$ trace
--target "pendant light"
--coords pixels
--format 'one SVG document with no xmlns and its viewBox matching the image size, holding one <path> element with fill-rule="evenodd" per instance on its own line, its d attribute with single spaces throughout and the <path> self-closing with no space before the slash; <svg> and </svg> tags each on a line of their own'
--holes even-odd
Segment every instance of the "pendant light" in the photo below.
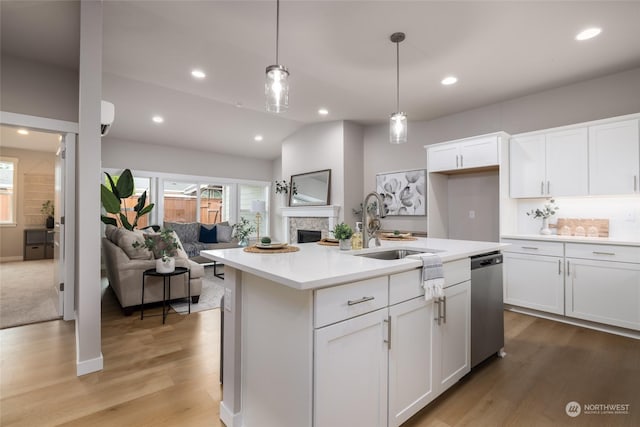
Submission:
<svg viewBox="0 0 640 427">
<path fill-rule="evenodd" d="M 405 40 L 405 34 L 401 32 L 395 32 L 390 37 L 391 42 L 396 43 L 397 61 L 397 70 L 396 88 L 397 92 L 396 101 L 396 112 L 390 115 L 390 144 L 401 144 L 407 142 L 407 115 L 403 112 L 400 111 L 399 104 L 399 90 L 400 86 L 399 79 L 399 43 Z"/>
<path fill-rule="evenodd" d="M 279 0 L 277 0 L 276 36 L 276 64 L 268 66 L 266 69 L 265 94 L 266 98 L 266 110 L 269 112 L 279 113 L 287 110 L 288 106 L 289 85 L 288 82 L 289 73 L 286 67 L 278 64 L 279 20 Z"/>
</svg>

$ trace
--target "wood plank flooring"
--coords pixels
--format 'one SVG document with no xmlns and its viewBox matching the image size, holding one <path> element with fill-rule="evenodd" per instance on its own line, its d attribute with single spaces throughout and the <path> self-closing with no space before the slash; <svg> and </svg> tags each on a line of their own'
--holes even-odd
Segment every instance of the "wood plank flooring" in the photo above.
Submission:
<svg viewBox="0 0 640 427">
<path fill-rule="evenodd" d="M 184 316 L 170 314 L 164 327 L 159 316 L 140 321 L 136 315 L 126 317 L 122 315 L 110 289 L 103 296 L 102 337 L 105 365 L 103 371 L 78 378 L 75 374 L 75 343 L 73 323 L 56 321 L 0 330 L 0 425 L 4 427 L 17 426 L 220 426 L 218 408 L 222 390 L 218 382 L 220 313 L 218 309 Z M 505 311 L 507 358 L 489 360 L 406 423 L 404 427 L 449 426 L 551 426 L 564 425 L 587 426 L 640 426 L 640 341 Z M 598 404 L 617 403 L 630 405 L 628 415 L 581 415 L 572 419 L 565 414 L 565 406 L 569 401 Z"/>
</svg>

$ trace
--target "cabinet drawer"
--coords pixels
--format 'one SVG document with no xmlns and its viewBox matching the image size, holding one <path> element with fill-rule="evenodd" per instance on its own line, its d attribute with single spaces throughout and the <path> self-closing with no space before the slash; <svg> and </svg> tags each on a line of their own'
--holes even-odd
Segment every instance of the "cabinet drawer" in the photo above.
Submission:
<svg viewBox="0 0 640 427">
<path fill-rule="evenodd" d="M 574 243 L 566 243 L 566 258 L 577 258 L 621 262 L 640 263 L 640 247 L 626 246 L 582 244 Z"/>
<path fill-rule="evenodd" d="M 389 304 L 392 305 L 409 300 L 424 294 L 424 289 L 422 286 L 422 268 L 417 269 L 392 275 L 390 276 L 389 285 Z"/>
<path fill-rule="evenodd" d="M 466 258 L 455 261 L 448 262 L 443 264 L 443 270 L 445 281 L 445 288 L 454 285 L 470 280 L 470 258 Z"/>
<path fill-rule="evenodd" d="M 561 242 L 553 242 L 529 240 L 506 239 L 502 239 L 502 242 L 511 244 L 512 245 L 502 249 L 503 252 L 518 253 L 523 253 L 539 255 L 556 256 L 564 256 L 564 244 Z"/>
<path fill-rule="evenodd" d="M 30 260 L 43 259 L 45 256 L 45 250 L 44 245 L 27 245 L 24 250 L 24 260 Z"/>
<path fill-rule="evenodd" d="M 379 309 L 388 306 L 388 276 L 383 276 L 352 283 L 318 290 L 315 292 L 314 305 L 315 316 L 314 317 L 314 327 L 317 328 Z"/>
</svg>

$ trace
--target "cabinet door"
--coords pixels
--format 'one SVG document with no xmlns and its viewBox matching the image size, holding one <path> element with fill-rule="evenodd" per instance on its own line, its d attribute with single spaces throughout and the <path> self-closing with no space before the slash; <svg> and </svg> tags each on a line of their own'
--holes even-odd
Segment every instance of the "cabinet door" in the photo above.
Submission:
<svg viewBox="0 0 640 427">
<path fill-rule="evenodd" d="M 315 330 L 314 391 L 314 427 L 351 427 L 357 425 L 377 427 L 387 426 L 387 375 L 388 349 L 385 341 L 387 332 L 387 308 Z"/>
<path fill-rule="evenodd" d="M 638 119 L 589 127 L 589 176 L 590 194 L 599 195 L 629 194 L 640 191 L 640 152 L 639 121 Z"/>
<path fill-rule="evenodd" d="M 545 194 L 549 196 L 579 196 L 588 194 L 588 135 L 587 128 L 579 128 L 566 131 L 546 133 L 546 171 Z"/>
<path fill-rule="evenodd" d="M 564 314 L 564 278 L 562 265 L 563 259 L 559 257 L 519 254 L 513 253 L 504 253 L 504 303 L 511 304 L 557 314 Z"/>
<path fill-rule="evenodd" d="M 510 140 L 510 194 L 512 198 L 543 197 L 545 193 L 545 139 L 544 135 L 535 135 L 531 136 L 515 137 Z"/>
<path fill-rule="evenodd" d="M 470 303 L 471 299 L 470 292 L 470 280 L 445 289 L 445 301 L 440 303 L 441 307 L 442 321 L 436 328 L 439 338 L 436 348 L 437 354 L 435 371 L 438 379 L 438 394 L 442 393 L 470 371 L 470 346 L 471 342 L 470 333 Z"/>
<path fill-rule="evenodd" d="M 566 315 L 573 317 L 631 329 L 640 330 L 640 264 L 587 260 L 568 258 L 567 263 L 568 276 L 566 290 Z"/>
<path fill-rule="evenodd" d="M 393 306 L 389 308 L 391 337 L 389 355 L 389 427 L 399 426 L 435 398 L 433 375 L 433 341 L 434 326 L 433 301 L 427 303 L 422 296 Z M 361 422 L 353 425 L 366 425 Z"/>
<path fill-rule="evenodd" d="M 429 172 L 456 170 L 459 166 L 459 149 L 458 144 L 445 144 L 428 148 L 428 166 Z"/>
<path fill-rule="evenodd" d="M 460 163 L 460 168 L 471 168 L 498 165 L 499 161 L 498 152 L 498 138 L 494 136 L 489 137 L 479 138 L 459 143 Z"/>
</svg>

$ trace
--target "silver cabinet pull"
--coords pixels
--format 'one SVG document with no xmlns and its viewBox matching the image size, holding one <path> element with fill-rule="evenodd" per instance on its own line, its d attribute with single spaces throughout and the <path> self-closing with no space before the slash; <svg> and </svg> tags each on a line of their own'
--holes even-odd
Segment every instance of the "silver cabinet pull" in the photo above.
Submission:
<svg viewBox="0 0 640 427">
<path fill-rule="evenodd" d="M 438 322 L 438 325 L 442 324 L 441 323 L 441 314 L 440 299 L 438 298 L 439 299 L 434 299 L 434 304 L 437 304 L 438 306 L 437 314 L 434 320 Z M 434 310 L 435 312 L 435 307 Z"/>
<path fill-rule="evenodd" d="M 460 155 L 460 167 L 464 167 L 463 164 L 463 155 Z"/>
<path fill-rule="evenodd" d="M 560 259 L 558 261 L 558 275 L 561 275 L 561 263 L 562 263 Z"/>
<path fill-rule="evenodd" d="M 456 168 L 460 167 L 459 166 L 459 157 L 460 156 L 456 155 Z"/>
<path fill-rule="evenodd" d="M 446 311 L 447 307 L 446 296 L 442 296 L 441 299 L 443 306 L 443 317 L 442 315 L 443 323 L 447 324 L 446 323 L 446 320 L 447 316 Z"/>
<path fill-rule="evenodd" d="M 598 255 L 604 255 L 615 256 L 615 253 L 613 252 L 607 252 L 597 251 L 593 251 L 593 254 Z"/>
<path fill-rule="evenodd" d="M 543 195 L 544 195 L 544 181 L 541 181 L 541 187 L 540 194 Z"/>
<path fill-rule="evenodd" d="M 550 194 L 550 181 L 547 181 L 547 194 Z"/>
<path fill-rule="evenodd" d="M 567 276 L 570 276 L 570 262 L 571 261 L 567 260 Z"/>
<path fill-rule="evenodd" d="M 539 250 L 539 248 L 538 247 L 526 246 L 522 246 L 522 249 L 535 250 Z"/>
<path fill-rule="evenodd" d="M 372 296 L 367 297 L 365 296 L 360 299 L 356 300 L 348 300 L 347 303 L 350 306 L 362 303 L 373 300 L 376 298 Z"/>
<path fill-rule="evenodd" d="M 387 347 L 390 351 L 391 347 L 391 316 L 388 316 L 388 318 L 383 320 L 383 322 L 387 323 L 387 339 L 382 341 L 384 341 L 387 345 Z"/>
</svg>

